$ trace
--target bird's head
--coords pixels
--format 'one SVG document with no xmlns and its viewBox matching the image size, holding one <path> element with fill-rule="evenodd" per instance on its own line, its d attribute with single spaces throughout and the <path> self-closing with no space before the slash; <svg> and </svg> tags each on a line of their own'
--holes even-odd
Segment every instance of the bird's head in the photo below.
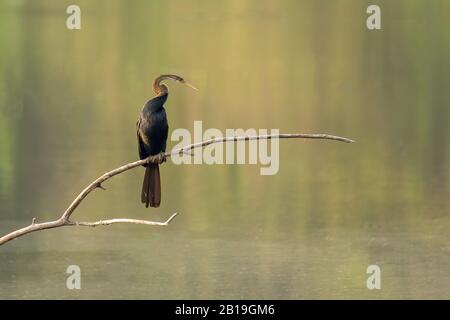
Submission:
<svg viewBox="0 0 450 320">
<path fill-rule="evenodd" d="M 176 75 L 170 74 L 165 74 L 167 75 L 162 75 L 158 77 L 154 80 L 153 87 L 153 89 L 156 94 L 167 93 L 169 88 L 165 85 L 161 83 L 163 80 L 170 79 L 180 83 L 184 84 L 193 89 L 198 91 L 198 89 L 191 84 L 186 81 L 181 77 Z"/>
</svg>

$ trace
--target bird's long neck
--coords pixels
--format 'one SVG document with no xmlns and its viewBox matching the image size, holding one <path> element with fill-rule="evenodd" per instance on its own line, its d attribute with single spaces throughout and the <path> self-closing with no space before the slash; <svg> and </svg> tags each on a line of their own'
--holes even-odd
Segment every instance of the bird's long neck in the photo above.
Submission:
<svg viewBox="0 0 450 320">
<path fill-rule="evenodd" d="M 169 79 L 180 82 L 184 82 L 183 78 L 180 77 L 176 75 L 170 74 L 164 74 L 166 75 L 161 75 L 154 80 L 153 85 L 153 90 L 157 97 L 168 93 L 168 87 L 160 82 L 164 81 L 165 79 Z"/>
<path fill-rule="evenodd" d="M 168 87 L 160 82 L 162 82 L 164 80 L 172 78 L 168 75 L 161 75 L 154 80 L 153 85 L 153 90 L 156 96 L 160 96 L 168 93 Z"/>
</svg>

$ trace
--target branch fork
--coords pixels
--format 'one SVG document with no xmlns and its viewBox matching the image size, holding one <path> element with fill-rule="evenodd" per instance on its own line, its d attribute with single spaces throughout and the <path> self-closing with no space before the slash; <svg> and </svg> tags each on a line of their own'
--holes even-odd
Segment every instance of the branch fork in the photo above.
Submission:
<svg viewBox="0 0 450 320">
<path fill-rule="evenodd" d="M 271 134 L 267 135 L 247 136 L 231 136 L 211 139 L 196 143 L 167 152 L 151 156 L 145 159 L 129 163 L 105 173 L 93 181 L 84 189 L 80 193 L 63 213 L 59 219 L 47 222 L 37 223 L 37 219 L 33 218 L 30 225 L 7 234 L 0 238 L 0 246 L 10 241 L 27 234 L 38 231 L 66 226 L 84 226 L 89 227 L 106 226 L 118 223 L 125 223 L 155 226 L 168 226 L 179 213 L 173 213 L 166 221 L 162 222 L 124 218 L 119 218 L 89 222 L 85 222 L 71 221 L 70 218 L 73 213 L 90 192 L 98 188 L 103 190 L 107 190 L 101 185 L 105 181 L 128 170 L 150 163 L 160 164 L 166 161 L 166 158 L 178 154 L 188 154 L 192 155 L 192 149 L 199 148 L 215 143 L 221 143 L 229 141 L 244 141 L 264 139 L 298 138 L 307 139 L 320 139 L 331 140 L 349 143 L 355 142 L 353 140 L 337 136 L 325 134 Z"/>
</svg>

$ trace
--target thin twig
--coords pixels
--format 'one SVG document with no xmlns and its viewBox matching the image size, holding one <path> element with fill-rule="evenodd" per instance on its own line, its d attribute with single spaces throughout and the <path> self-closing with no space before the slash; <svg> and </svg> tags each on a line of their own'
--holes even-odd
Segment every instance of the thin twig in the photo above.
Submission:
<svg viewBox="0 0 450 320">
<path fill-rule="evenodd" d="M 159 226 L 167 226 L 178 214 L 179 213 L 174 213 L 164 222 L 156 222 L 152 221 L 135 219 L 121 218 L 112 219 L 106 220 L 102 220 L 94 222 L 70 222 L 66 225 L 75 226 L 86 226 L 90 227 L 103 226 L 110 225 L 116 223 L 126 223 L 146 225 Z"/>
<path fill-rule="evenodd" d="M 72 202 L 59 219 L 47 222 L 37 223 L 35 217 L 30 225 L 12 232 L 0 238 L 0 246 L 12 240 L 27 234 L 37 231 L 65 226 L 83 226 L 94 227 L 102 225 L 109 225 L 117 223 L 127 223 L 158 226 L 167 226 L 177 215 L 177 213 L 172 214 L 165 222 L 160 222 L 123 218 L 95 221 L 97 222 L 83 222 L 71 221 L 70 218 L 74 211 L 87 196 L 92 191 L 98 188 L 103 189 L 102 183 L 115 176 L 131 169 L 150 163 L 158 163 L 161 161 L 159 155 L 151 156 L 145 159 L 129 163 L 110 171 L 102 175 L 89 184 Z M 211 144 L 232 141 L 244 141 L 264 139 L 296 138 L 311 139 L 324 139 L 350 143 L 355 141 L 350 139 L 332 135 L 324 134 L 274 134 L 270 135 L 246 136 L 236 136 L 216 138 L 196 143 L 164 153 L 164 157 L 168 157 L 179 154 L 191 154 L 190 150 L 206 146 Z"/>
</svg>

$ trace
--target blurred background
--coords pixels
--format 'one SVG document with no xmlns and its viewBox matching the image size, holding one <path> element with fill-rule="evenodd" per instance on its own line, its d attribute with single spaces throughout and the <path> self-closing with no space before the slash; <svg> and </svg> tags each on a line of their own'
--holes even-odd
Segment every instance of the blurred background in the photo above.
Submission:
<svg viewBox="0 0 450 320">
<path fill-rule="evenodd" d="M 63 228 L 31 234 L 0 247 L 0 298 L 176 298 L 274 299 L 329 298 L 450 298 L 450 207 L 450 126 L 450 43 L 449 24 L 450 0 L 363 1 L 359 0 L 209 1 L 156 0 L 146 1 L 75 1 L 81 8 L 81 30 L 67 30 L 65 9 L 74 1 L 0 1 L 0 234 L 4 234 L 29 224 L 34 216 L 40 221 L 56 219 L 84 187 L 100 174 L 138 158 L 135 123 L 143 103 L 152 96 L 151 81 L 161 73 L 177 73 L 198 87 L 198 92 L 170 82 L 170 96 L 166 106 L 170 127 L 193 129 L 193 120 L 202 120 L 204 128 L 278 128 L 285 133 L 332 133 L 357 140 L 355 144 L 306 140 L 280 140 L 280 170 L 276 176 L 261 176 L 257 165 L 174 165 L 170 161 L 162 166 L 162 207 L 146 210 L 140 203 L 140 191 L 144 170 L 140 167 L 105 182 L 106 191 L 94 191 L 75 212 L 72 219 L 89 221 L 118 217 L 164 220 L 174 211 L 180 214 L 167 228 L 126 225 L 92 228 Z M 376 2 L 382 9 L 382 31 L 369 31 L 366 27 L 366 7 Z M 81 290 L 66 289 L 66 267 L 72 264 L 81 266 Z M 381 267 L 381 290 L 366 289 L 366 268 L 373 263 Z"/>
</svg>

